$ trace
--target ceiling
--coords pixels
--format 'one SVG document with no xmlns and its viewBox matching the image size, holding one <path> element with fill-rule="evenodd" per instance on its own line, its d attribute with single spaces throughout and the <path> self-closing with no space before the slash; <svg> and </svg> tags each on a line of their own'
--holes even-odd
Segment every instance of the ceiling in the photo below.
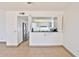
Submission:
<svg viewBox="0 0 79 59">
<path fill-rule="evenodd" d="M 0 2 L 0 9 L 5 10 L 10 10 L 23 11 L 31 10 L 32 11 L 62 11 L 66 9 L 67 9 L 70 4 L 71 3 L 63 2 L 32 2 L 31 4 L 27 4 L 27 2 Z"/>
</svg>

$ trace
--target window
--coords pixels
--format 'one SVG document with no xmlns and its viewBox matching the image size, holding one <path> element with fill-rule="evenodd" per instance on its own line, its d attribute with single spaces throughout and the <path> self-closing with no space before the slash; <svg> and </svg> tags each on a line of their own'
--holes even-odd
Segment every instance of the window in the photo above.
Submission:
<svg viewBox="0 0 79 59">
<path fill-rule="evenodd" d="M 56 19 L 57 18 L 47 17 L 32 17 L 32 32 L 57 32 Z"/>
</svg>

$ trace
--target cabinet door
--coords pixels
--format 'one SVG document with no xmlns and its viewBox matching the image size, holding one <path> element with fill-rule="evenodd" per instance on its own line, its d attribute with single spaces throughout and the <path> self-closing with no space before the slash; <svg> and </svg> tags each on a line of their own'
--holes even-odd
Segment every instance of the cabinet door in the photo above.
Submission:
<svg viewBox="0 0 79 59">
<path fill-rule="evenodd" d="M 62 38 L 62 34 L 60 33 L 45 33 L 47 34 L 43 34 L 45 35 L 44 38 L 47 43 L 48 44 L 53 45 L 57 45 L 61 44 Z"/>
<path fill-rule="evenodd" d="M 29 42 L 30 40 L 30 45 L 41 45 L 44 41 L 43 36 L 44 38 L 43 33 L 38 32 L 37 34 L 37 32 L 35 33 L 36 32 L 30 34 L 30 38 Z"/>
<path fill-rule="evenodd" d="M 6 20 L 7 27 L 7 45 L 17 45 L 17 19 L 16 12 L 7 12 L 6 17 L 7 22 Z"/>
</svg>

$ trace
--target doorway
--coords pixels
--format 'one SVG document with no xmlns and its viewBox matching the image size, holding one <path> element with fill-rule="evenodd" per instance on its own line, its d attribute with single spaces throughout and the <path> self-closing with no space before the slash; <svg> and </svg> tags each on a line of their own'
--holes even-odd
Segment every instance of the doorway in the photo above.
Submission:
<svg viewBox="0 0 79 59">
<path fill-rule="evenodd" d="M 18 16 L 17 19 L 18 17 L 17 22 L 18 22 L 17 25 L 18 23 L 17 28 L 18 32 L 17 33 L 18 38 L 18 42 L 20 45 L 26 43 L 26 45 L 29 39 L 28 35 L 29 37 L 28 30 L 28 17 L 26 16 Z M 29 45 L 29 44 L 28 43 L 28 45 Z"/>
</svg>

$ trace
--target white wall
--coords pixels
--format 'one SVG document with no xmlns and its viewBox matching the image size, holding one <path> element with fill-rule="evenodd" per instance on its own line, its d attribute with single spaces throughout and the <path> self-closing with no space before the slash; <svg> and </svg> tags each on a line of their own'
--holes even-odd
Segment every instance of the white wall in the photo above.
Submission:
<svg viewBox="0 0 79 59">
<path fill-rule="evenodd" d="M 0 10 L 0 42 L 5 42 L 6 40 L 6 14 L 4 10 Z"/>
<path fill-rule="evenodd" d="M 7 36 L 6 40 L 8 47 L 9 45 L 13 46 L 11 45 L 15 46 L 19 45 L 18 44 L 22 42 L 23 39 L 22 34 L 22 22 L 26 22 L 26 21 L 17 17 L 17 16 L 21 16 L 23 15 L 19 15 L 18 11 L 7 11 L 6 14 L 6 28 Z"/>
<path fill-rule="evenodd" d="M 73 3 L 75 4 L 72 3 L 70 7 L 65 11 L 64 16 L 64 38 L 63 42 L 65 47 L 74 54 L 74 55 L 79 56 L 79 4 L 75 3 L 77 4 Z"/>
</svg>

